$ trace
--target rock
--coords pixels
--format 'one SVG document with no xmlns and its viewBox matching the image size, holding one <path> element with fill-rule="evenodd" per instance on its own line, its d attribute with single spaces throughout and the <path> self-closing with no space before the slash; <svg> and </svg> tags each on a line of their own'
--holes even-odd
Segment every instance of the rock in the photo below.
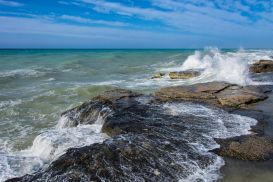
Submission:
<svg viewBox="0 0 273 182">
<path fill-rule="evenodd" d="M 171 72 L 169 73 L 169 77 L 172 79 L 187 79 L 195 77 L 200 76 L 201 73 L 197 71 L 189 70 L 187 71 Z"/>
<path fill-rule="evenodd" d="M 221 105 L 226 106 L 237 107 L 241 107 L 254 103 L 264 100 L 268 97 L 264 94 L 263 90 L 255 86 L 233 87 L 231 86 L 220 92 L 216 94 L 219 102 L 220 102 Z"/>
<path fill-rule="evenodd" d="M 273 143 L 272 139 L 260 136 L 255 136 L 247 135 L 249 136 L 239 137 L 236 139 L 230 139 L 219 141 L 221 148 L 215 150 L 216 153 L 222 156 L 230 157 L 243 160 L 257 161 L 264 160 L 268 159 L 273 153 Z"/>
<path fill-rule="evenodd" d="M 159 101 L 173 101 L 188 100 L 193 101 L 202 102 L 223 107 L 225 106 L 232 107 L 244 107 L 250 104 L 266 99 L 267 97 L 265 93 L 264 94 L 265 90 L 260 88 L 256 86 L 241 86 L 227 83 L 223 82 L 210 82 L 208 83 L 200 83 L 192 85 L 186 86 L 179 86 L 163 88 L 156 92 L 155 91 L 155 95 Z"/>
<path fill-rule="evenodd" d="M 154 75 L 153 74 L 152 79 L 162 78 L 165 74 L 166 73 L 158 73 Z"/>
<path fill-rule="evenodd" d="M 259 62 L 255 63 L 250 67 L 250 71 L 254 73 L 260 73 L 269 72 L 273 72 L 273 60 L 260 60 Z"/>
<path fill-rule="evenodd" d="M 91 99 L 91 101 L 86 102 L 79 106 L 65 112 L 61 115 L 68 117 L 74 125 L 75 127 L 79 124 L 92 124 L 97 120 L 99 116 L 103 118 L 104 118 L 113 110 L 117 108 L 121 108 L 128 107 L 134 103 L 128 102 L 126 101 L 131 99 L 128 98 L 139 96 L 142 94 L 123 89 L 113 89 L 115 90 L 111 90 L 107 91 L 100 95 Z"/>
</svg>

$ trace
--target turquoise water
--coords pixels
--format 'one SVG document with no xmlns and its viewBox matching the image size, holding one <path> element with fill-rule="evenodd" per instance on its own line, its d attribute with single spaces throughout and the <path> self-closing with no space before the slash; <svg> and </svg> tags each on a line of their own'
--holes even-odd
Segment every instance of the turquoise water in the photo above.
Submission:
<svg viewBox="0 0 273 182">
<path fill-rule="evenodd" d="M 261 84 L 250 78 L 247 72 L 248 65 L 254 61 L 262 58 L 269 59 L 273 52 L 272 50 L 220 50 L 215 49 L 198 50 L 0 50 L 0 144 L 0 155 L 1 159 L 11 155 L 16 156 L 15 154 L 31 147 L 34 140 L 38 135 L 44 131 L 55 127 L 60 117 L 61 113 L 77 105 L 106 90 L 117 87 L 126 88 L 148 93 L 160 87 L 210 81 L 215 80 L 220 80 L 242 84 Z M 202 71 L 201 76 L 195 79 L 174 81 L 167 77 L 157 80 L 151 80 L 152 75 L 159 72 L 167 72 L 177 70 L 193 69 L 195 68 Z M 8 176 L 0 173 L 0 181 Z M 0 168 L 6 169 L 5 164 L 0 164 Z"/>
</svg>

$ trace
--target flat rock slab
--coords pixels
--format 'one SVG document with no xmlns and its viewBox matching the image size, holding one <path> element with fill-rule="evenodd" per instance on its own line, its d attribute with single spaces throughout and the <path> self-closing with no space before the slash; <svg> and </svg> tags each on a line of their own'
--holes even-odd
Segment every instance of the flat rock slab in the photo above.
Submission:
<svg viewBox="0 0 273 182">
<path fill-rule="evenodd" d="M 203 102 L 215 105 L 225 107 L 223 106 L 234 107 L 244 107 L 250 104 L 263 100 L 267 98 L 266 94 L 265 94 L 268 90 L 263 89 L 256 86 L 241 86 L 227 83 L 223 82 L 210 82 L 208 83 L 200 83 L 192 85 L 186 86 L 179 86 L 163 88 L 156 92 L 155 91 L 155 95 L 159 101 L 174 101 L 187 100 Z"/>
<path fill-rule="evenodd" d="M 257 73 L 273 72 L 273 60 L 260 60 L 259 62 L 255 63 L 252 65 L 251 64 L 250 71 L 250 72 Z"/>
</svg>

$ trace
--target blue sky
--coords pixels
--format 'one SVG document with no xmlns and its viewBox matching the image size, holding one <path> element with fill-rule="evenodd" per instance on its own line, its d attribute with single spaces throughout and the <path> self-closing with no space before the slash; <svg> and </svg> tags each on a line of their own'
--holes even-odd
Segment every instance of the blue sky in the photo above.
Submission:
<svg viewBox="0 0 273 182">
<path fill-rule="evenodd" d="M 72 0 L 68 1 L 62 0 L 58 1 L 48 0 L 0 0 L 0 48 L 202 48 L 208 46 L 214 46 L 226 48 L 273 48 L 273 0 L 216 0 L 212 1 L 208 0 L 95 0 Z"/>
</svg>

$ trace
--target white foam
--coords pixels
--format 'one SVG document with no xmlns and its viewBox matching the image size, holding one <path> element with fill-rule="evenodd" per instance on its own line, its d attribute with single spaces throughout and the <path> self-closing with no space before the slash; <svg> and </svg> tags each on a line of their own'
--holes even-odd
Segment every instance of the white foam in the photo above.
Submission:
<svg viewBox="0 0 273 182">
<path fill-rule="evenodd" d="M 25 77 L 37 77 L 45 75 L 45 73 L 40 71 L 38 71 L 34 69 L 14 69 L 16 70 L 5 71 L 0 73 L 0 77 L 4 78 L 5 77 L 18 77 L 16 76 Z"/>
<path fill-rule="evenodd" d="M 197 77 L 191 79 L 185 80 L 177 80 L 175 84 L 191 84 L 203 82 L 216 81 L 224 81 L 241 85 L 260 84 L 266 84 L 259 82 L 253 82 L 249 75 L 249 65 L 262 59 L 273 59 L 271 58 L 273 51 L 259 50 L 251 50 L 246 51 L 242 49 L 236 52 L 222 52 L 217 48 L 207 48 L 202 51 L 197 51 L 192 55 L 188 56 L 188 58 L 179 66 L 158 69 L 157 72 L 181 71 L 190 70 L 196 70 L 201 71 L 201 75 Z M 173 80 L 165 79 L 161 79 L 157 80 L 149 81 L 154 83 L 157 81 L 159 85 L 174 85 Z"/>
<path fill-rule="evenodd" d="M 14 100 L 2 101 L 0 103 L 0 110 L 8 108 L 11 108 L 22 103 L 22 100 L 20 99 L 16 100 Z"/>
<path fill-rule="evenodd" d="M 68 149 L 74 147 L 79 147 L 96 143 L 100 143 L 109 137 L 105 134 L 100 132 L 104 121 L 102 117 L 98 117 L 97 121 L 91 125 L 79 125 L 76 127 L 72 127 L 71 121 L 66 117 L 62 116 L 59 121 L 56 128 L 51 129 L 43 132 L 35 138 L 31 147 L 25 150 L 13 153 L 0 153 L 0 182 L 10 178 L 27 174 L 32 173 L 49 163 L 64 153 Z"/>
<path fill-rule="evenodd" d="M 219 109 L 213 110 L 203 106 L 189 103 L 180 103 L 176 104 L 172 103 L 168 103 L 163 105 L 166 113 L 173 115 L 188 115 L 198 117 L 202 117 L 205 122 L 203 123 L 198 122 L 197 124 L 193 123 L 196 121 L 184 121 L 187 122 L 193 122 L 188 124 L 191 128 L 190 124 L 194 125 L 194 129 L 207 131 L 203 133 L 201 138 L 196 141 L 196 139 L 191 138 L 191 135 L 185 132 L 185 139 L 189 140 L 190 143 L 195 150 L 199 153 L 203 155 L 205 154 L 210 156 L 213 160 L 213 163 L 205 168 L 201 168 L 195 161 L 185 161 L 190 169 L 194 172 L 186 178 L 180 180 L 184 182 L 201 181 L 199 180 L 210 182 L 218 180 L 221 176 L 220 175 L 219 169 L 225 164 L 223 159 L 215 154 L 208 152 L 211 150 L 219 147 L 219 145 L 215 142 L 214 138 L 226 138 L 249 134 L 250 132 L 251 126 L 255 125 L 258 122 L 256 120 L 248 117 L 232 114 L 230 114 L 224 111 Z M 195 142 L 191 142 L 192 139 Z"/>
</svg>

